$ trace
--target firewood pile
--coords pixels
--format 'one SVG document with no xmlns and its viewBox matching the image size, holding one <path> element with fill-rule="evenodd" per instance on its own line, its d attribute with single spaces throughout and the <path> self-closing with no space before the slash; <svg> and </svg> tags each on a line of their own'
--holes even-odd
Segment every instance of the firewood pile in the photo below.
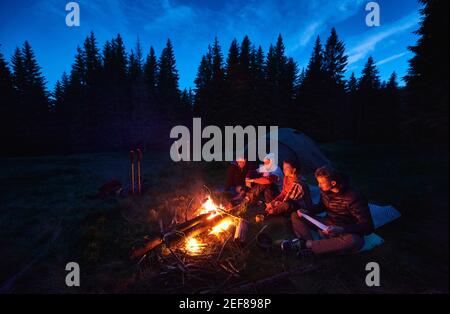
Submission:
<svg viewBox="0 0 450 314">
<path fill-rule="evenodd" d="M 256 243 L 257 236 L 262 234 L 268 226 L 261 222 L 250 221 L 235 214 L 240 211 L 236 208 L 226 208 L 216 204 L 211 197 L 207 197 L 198 209 L 183 221 L 175 224 L 157 236 L 147 236 L 137 245 L 132 248 L 131 259 L 137 262 L 138 267 L 137 276 L 142 292 L 175 293 L 220 293 L 232 291 L 254 285 L 248 278 L 248 263 L 251 250 Z M 291 270 L 284 270 L 282 276 L 286 277 L 291 274 Z M 294 272 L 303 272 L 306 270 L 302 268 Z M 280 274 L 276 274 L 273 278 L 280 278 Z M 261 279 L 265 281 L 270 280 L 271 277 Z"/>
<path fill-rule="evenodd" d="M 243 280 L 242 275 L 246 268 L 250 245 L 254 244 L 256 237 L 254 233 L 251 237 L 249 231 L 250 222 L 235 215 L 234 208 L 225 209 L 222 205 L 218 205 L 209 196 L 195 212 L 193 217 L 175 225 L 157 236 L 146 236 L 141 243 L 132 248 L 131 259 L 136 260 L 139 266 L 138 276 L 149 284 L 147 289 L 163 292 L 219 292 L 231 285 Z M 260 224 L 255 228 L 256 234 L 263 231 L 266 227 Z"/>
<path fill-rule="evenodd" d="M 174 293 L 181 292 L 195 293 L 210 292 L 219 292 L 231 285 L 243 280 L 241 274 L 245 270 L 248 251 L 247 249 L 234 240 L 234 235 L 230 232 L 225 232 L 217 240 L 215 235 L 209 235 L 202 238 L 203 241 L 208 241 L 207 245 L 194 241 L 190 238 L 181 242 L 173 248 L 165 247 L 160 250 L 154 250 L 148 257 L 143 259 L 140 263 L 139 271 L 149 284 L 149 288 L 154 289 L 160 292 Z"/>
</svg>

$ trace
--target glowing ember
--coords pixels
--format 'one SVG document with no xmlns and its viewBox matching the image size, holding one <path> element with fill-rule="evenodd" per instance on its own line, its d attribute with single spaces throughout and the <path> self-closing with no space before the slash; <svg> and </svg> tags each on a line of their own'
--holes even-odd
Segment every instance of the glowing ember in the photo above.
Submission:
<svg viewBox="0 0 450 314">
<path fill-rule="evenodd" d="M 216 206 L 210 196 L 205 202 L 204 202 L 199 210 L 198 215 L 211 213 L 210 214 L 207 219 L 211 219 L 219 214 L 220 214 L 220 210 L 222 210 L 221 206 Z"/>
<path fill-rule="evenodd" d="M 203 245 L 200 241 L 195 238 L 189 238 L 186 240 L 185 247 L 185 248 L 190 255 L 199 255 L 202 251 L 204 247 L 204 243 Z"/>
<path fill-rule="evenodd" d="M 216 235 L 216 236 L 225 231 L 230 227 L 233 223 L 232 219 L 225 219 L 220 222 L 220 223 L 213 227 L 210 233 Z"/>
<path fill-rule="evenodd" d="M 213 235 L 218 236 L 222 233 L 230 228 L 230 226 L 234 225 L 234 220 L 229 217 L 225 217 L 221 219 L 225 209 L 221 206 L 216 205 L 209 196 L 207 199 L 196 212 L 196 215 L 207 215 L 207 220 L 210 220 L 215 217 L 220 218 L 219 222 L 212 226 L 209 235 Z M 203 253 L 205 248 L 209 243 L 202 243 L 198 236 L 196 237 L 191 237 L 187 238 L 184 247 L 187 253 L 192 256 L 199 255 Z M 220 215 L 221 217 L 217 217 Z"/>
</svg>

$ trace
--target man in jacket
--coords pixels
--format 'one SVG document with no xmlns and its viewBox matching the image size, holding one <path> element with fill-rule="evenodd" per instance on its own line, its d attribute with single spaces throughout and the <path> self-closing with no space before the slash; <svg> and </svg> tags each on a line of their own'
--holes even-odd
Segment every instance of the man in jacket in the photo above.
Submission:
<svg viewBox="0 0 450 314">
<path fill-rule="evenodd" d="M 324 230 L 319 231 L 320 240 L 313 240 L 311 233 L 312 225 L 302 217 L 302 211 L 294 212 L 291 216 L 293 231 L 298 238 L 293 240 L 284 240 L 281 245 L 283 251 L 290 251 L 295 250 L 301 255 L 307 255 L 312 253 L 316 255 L 331 253 L 336 254 L 348 253 L 358 251 L 364 244 L 364 236 L 373 232 L 373 223 L 367 199 L 358 191 L 350 186 L 347 179 L 341 174 L 329 167 L 322 167 L 316 170 L 315 175 L 319 187 L 321 191 L 320 202 L 309 211 L 303 211 L 310 216 L 326 210 L 327 217 L 323 219 L 319 219 L 328 227 Z"/>
<path fill-rule="evenodd" d="M 229 165 L 227 169 L 225 186 L 224 189 L 225 193 L 229 194 L 232 198 L 231 203 L 239 203 L 245 196 L 247 190 L 246 185 L 246 178 L 250 175 L 251 171 L 249 165 L 249 164 L 245 158 L 238 158 L 237 160 Z"/>
</svg>

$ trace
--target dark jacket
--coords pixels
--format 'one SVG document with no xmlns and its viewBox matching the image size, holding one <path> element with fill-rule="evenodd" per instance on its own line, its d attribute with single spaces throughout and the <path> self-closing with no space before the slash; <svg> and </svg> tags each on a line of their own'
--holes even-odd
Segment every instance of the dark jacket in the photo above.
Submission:
<svg viewBox="0 0 450 314">
<path fill-rule="evenodd" d="M 236 163 L 232 163 L 228 166 L 226 178 L 225 190 L 239 186 L 245 186 L 245 178 L 246 178 L 249 171 L 248 169 L 248 165 L 246 165 L 242 170 Z"/>
<path fill-rule="evenodd" d="M 343 227 L 345 233 L 352 233 L 362 235 L 367 235 L 373 232 L 374 227 L 367 199 L 362 195 L 364 194 L 349 186 L 342 187 L 338 193 L 321 191 L 320 203 L 313 207 L 313 214 L 323 211 L 327 211 L 328 218 L 334 225 Z"/>
</svg>

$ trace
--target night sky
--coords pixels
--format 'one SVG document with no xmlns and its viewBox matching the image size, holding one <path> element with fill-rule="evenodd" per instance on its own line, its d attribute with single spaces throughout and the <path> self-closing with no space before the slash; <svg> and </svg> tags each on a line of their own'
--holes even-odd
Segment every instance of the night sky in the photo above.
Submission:
<svg viewBox="0 0 450 314">
<path fill-rule="evenodd" d="M 315 38 L 319 35 L 325 40 L 333 26 L 337 29 L 338 35 L 344 40 L 349 57 L 348 76 L 353 70 L 358 78 L 368 56 L 372 54 L 378 64 L 382 79 L 387 79 L 394 70 L 401 78 L 406 72 L 411 54 L 406 48 L 414 44 L 417 38 L 413 33 L 418 27 L 420 4 L 415 0 L 377 0 L 381 7 L 381 26 L 369 28 L 365 23 L 365 6 L 369 1 L 352 0 L 330 1 L 272 0 L 233 0 L 223 1 L 201 0 L 190 1 L 180 0 L 79 0 L 81 19 L 81 27 L 67 27 L 65 23 L 65 5 L 70 1 L 58 0 L 20 0 L 10 1 L 0 0 L 0 49 L 9 61 L 16 46 L 21 46 L 25 40 L 30 41 L 51 90 L 63 71 L 70 71 L 77 45 L 81 45 L 91 30 L 95 33 L 100 47 L 118 33 L 122 35 L 128 50 L 134 47 L 138 37 L 146 55 L 151 44 L 159 55 L 168 37 L 173 41 L 180 78 L 180 88 L 194 87 L 193 83 L 201 57 L 216 35 L 226 56 L 233 37 L 241 41 L 247 33 L 252 42 L 263 47 L 266 54 L 270 43 L 275 43 L 279 33 L 283 35 L 287 54 L 296 60 L 300 69 L 307 65 Z"/>
</svg>

